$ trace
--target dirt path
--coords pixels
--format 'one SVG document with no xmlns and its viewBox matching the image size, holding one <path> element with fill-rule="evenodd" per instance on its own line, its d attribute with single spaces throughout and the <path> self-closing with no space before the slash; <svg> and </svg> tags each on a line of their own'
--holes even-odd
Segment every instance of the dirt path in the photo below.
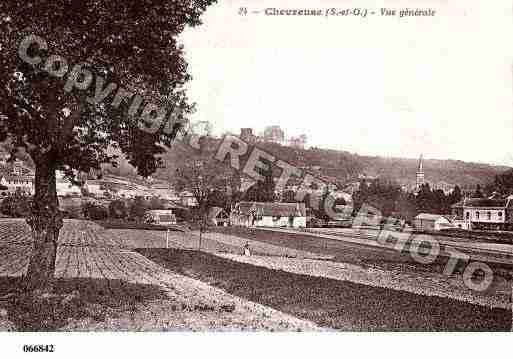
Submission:
<svg viewBox="0 0 513 359">
<path fill-rule="evenodd" d="M 128 248 L 119 238 L 107 236 L 102 228 L 91 222 L 70 220 L 65 222 L 59 240 L 56 274 L 58 292 L 77 293 L 88 302 L 88 314 L 70 318 L 60 330 L 283 330 L 319 330 L 315 324 L 229 294 L 204 283 L 167 270 Z M 25 222 L 16 220 L 0 220 L 0 291 L 7 292 L 10 284 L 25 273 L 30 252 L 30 235 Z"/>
</svg>

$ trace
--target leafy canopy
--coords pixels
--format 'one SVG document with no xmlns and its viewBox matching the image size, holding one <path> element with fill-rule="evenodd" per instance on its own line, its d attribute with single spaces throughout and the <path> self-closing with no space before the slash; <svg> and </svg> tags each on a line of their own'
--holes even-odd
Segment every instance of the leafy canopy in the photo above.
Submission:
<svg viewBox="0 0 513 359">
<path fill-rule="evenodd" d="M 20 1 L 5 0 L 0 3 L 0 47 L 2 54 L 0 61 L 0 141 L 8 141 L 16 147 L 25 148 L 36 164 L 45 163 L 72 176 L 73 170 L 88 171 L 99 168 L 102 163 L 115 162 L 115 156 L 109 154 L 111 148 L 121 150 L 142 175 L 149 175 L 160 165 L 158 156 L 169 146 L 176 135 L 180 124 L 194 110 L 185 93 L 184 86 L 190 79 L 184 57 L 184 50 L 176 38 L 186 27 L 200 25 L 200 16 L 214 0 L 107 0 L 46 0 Z M 127 116 L 130 103 L 138 93 L 144 100 L 139 111 L 149 102 L 174 112 L 176 118 L 171 130 L 159 129 L 147 132 L 141 124 L 140 116 Z M 93 80 L 88 89 L 63 90 L 69 74 L 56 78 L 43 69 L 49 55 L 57 55 L 66 61 L 69 71 L 79 63 L 93 74 Z M 19 43 L 28 35 L 37 35 L 48 43 L 47 49 L 30 46 L 27 53 L 32 56 L 40 56 L 43 61 L 35 67 L 23 61 L 18 54 Z M 94 95 L 100 80 L 100 91 L 112 82 L 118 87 L 100 104 L 89 101 Z M 110 106 L 116 93 L 120 87 L 134 94 L 117 106 Z M 53 64 L 53 71 L 61 66 L 58 62 Z"/>
</svg>

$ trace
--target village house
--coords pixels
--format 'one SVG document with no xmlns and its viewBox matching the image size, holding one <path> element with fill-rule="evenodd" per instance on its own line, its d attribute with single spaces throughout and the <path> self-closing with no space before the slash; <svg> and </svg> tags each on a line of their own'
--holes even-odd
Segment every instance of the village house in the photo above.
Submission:
<svg viewBox="0 0 513 359">
<path fill-rule="evenodd" d="M 0 184 L 5 190 L 1 191 L 3 195 L 10 193 L 21 192 L 30 195 L 34 194 L 34 184 L 33 186 L 34 177 L 29 175 L 0 174 Z"/>
<path fill-rule="evenodd" d="M 437 182 L 432 184 L 431 187 L 434 190 L 441 190 L 443 191 L 445 195 L 449 195 L 453 192 L 455 185 L 448 183 L 444 181 L 439 181 Z"/>
<path fill-rule="evenodd" d="M 56 174 L 56 187 L 57 195 L 60 197 L 69 196 L 73 196 L 77 197 L 82 195 L 82 192 L 80 187 L 76 185 L 71 183 L 68 179 L 64 177 L 64 173 L 60 172 L 62 171 L 57 171 Z"/>
<path fill-rule="evenodd" d="M 253 134 L 253 129 L 251 128 L 241 128 L 240 132 L 240 136 L 241 140 L 247 143 L 254 144 L 257 140 L 257 136 Z"/>
<path fill-rule="evenodd" d="M 306 227 L 306 207 L 304 203 L 274 203 L 252 202 L 239 202 L 232 210 L 230 216 L 230 221 L 231 225 L 235 225 L 249 227 L 281 227 L 302 228 Z"/>
<path fill-rule="evenodd" d="M 437 214 L 421 213 L 415 217 L 413 221 L 414 226 L 416 230 L 421 231 L 440 231 L 440 230 L 453 228 L 455 227 L 450 218 L 446 216 Z"/>
<path fill-rule="evenodd" d="M 454 224 L 459 228 L 473 230 L 509 230 L 513 229 L 513 196 L 504 199 L 493 196 L 489 198 L 467 198 L 451 206 L 453 215 L 455 216 Z"/>
<path fill-rule="evenodd" d="M 19 192 L 31 195 L 34 193 L 34 172 L 23 166 L 23 162 L 18 160 L 14 161 L 14 163 L 7 163 L 5 159 L 9 157 L 4 155 L 2 162 L 0 165 L 0 186 L 5 189 L 0 191 L 0 194 L 5 195 L 12 193 Z"/>
<path fill-rule="evenodd" d="M 165 200 L 175 201 L 179 201 L 180 199 L 171 185 L 167 182 L 156 182 L 158 183 L 154 183 L 149 187 L 149 191 L 155 196 L 161 198 Z"/>
<path fill-rule="evenodd" d="M 109 192 L 102 186 L 102 184 L 101 180 L 87 180 L 87 181 L 84 185 L 85 190 L 91 195 L 97 198 L 101 198 L 105 197 L 105 192 Z"/>
<path fill-rule="evenodd" d="M 179 194 L 180 202 L 183 206 L 190 207 L 194 207 L 198 205 L 198 203 L 192 192 L 187 191 L 183 191 Z"/>
<path fill-rule="evenodd" d="M 207 216 L 207 220 L 210 225 L 217 226 L 228 226 L 230 222 L 230 217 L 229 215 L 223 208 L 219 207 L 211 207 L 208 212 Z"/>
<path fill-rule="evenodd" d="M 280 144 L 282 145 L 285 144 L 285 134 L 281 127 L 277 125 L 272 125 L 274 126 L 267 126 L 264 130 L 263 137 L 264 141 L 269 142 Z"/>
<path fill-rule="evenodd" d="M 148 210 L 145 214 L 145 218 L 146 222 L 155 224 L 160 225 L 172 225 L 177 223 L 175 214 L 172 209 L 163 209 L 161 210 Z"/>
</svg>

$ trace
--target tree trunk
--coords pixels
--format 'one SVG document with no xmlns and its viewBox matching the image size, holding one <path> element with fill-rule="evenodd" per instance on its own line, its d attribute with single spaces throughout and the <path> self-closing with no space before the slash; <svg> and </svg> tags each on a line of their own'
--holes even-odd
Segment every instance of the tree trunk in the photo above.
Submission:
<svg viewBox="0 0 513 359">
<path fill-rule="evenodd" d="M 36 161 L 35 186 L 35 193 L 32 206 L 31 214 L 27 219 L 27 223 L 31 228 L 34 241 L 30 260 L 26 276 L 24 282 L 24 290 L 28 292 L 34 292 L 51 293 L 53 290 L 55 266 L 59 232 L 63 224 L 61 215 L 59 211 L 59 206 L 56 189 L 56 181 L 55 168 L 50 159 L 45 158 Z"/>
</svg>

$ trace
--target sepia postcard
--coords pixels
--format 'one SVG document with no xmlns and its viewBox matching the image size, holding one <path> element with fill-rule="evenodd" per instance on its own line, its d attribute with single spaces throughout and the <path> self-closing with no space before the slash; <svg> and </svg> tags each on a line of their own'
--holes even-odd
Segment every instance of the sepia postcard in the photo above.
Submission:
<svg viewBox="0 0 513 359">
<path fill-rule="evenodd" d="M 382 348 L 406 345 L 402 357 L 425 345 L 423 339 L 442 340 L 460 356 L 489 355 L 492 344 L 475 346 L 472 331 L 512 340 L 513 240 L 513 3 L 508 0 L 159 0 L 1 0 L 0 7 L 0 353 L 1 357 L 29 357 L 42 353 L 66 357 L 166 355 L 255 357 L 335 355 L 334 343 L 347 345 L 345 355 L 383 355 Z M 439 333 L 436 339 L 419 334 Z"/>
</svg>

